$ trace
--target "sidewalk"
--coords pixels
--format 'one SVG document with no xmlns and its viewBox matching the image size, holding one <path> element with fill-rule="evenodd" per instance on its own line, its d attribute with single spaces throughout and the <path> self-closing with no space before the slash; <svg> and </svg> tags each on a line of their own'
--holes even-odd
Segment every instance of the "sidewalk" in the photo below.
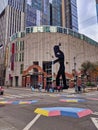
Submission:
<svg viewBox="0 0 98 130">
<path fill-rule="evenodd" d="M 19 90 L 25 90 L 34 92 L 38 92 L 42 93 L 40 92 L 44 93 L 52 93 L 54 92 L 48 92 L 44 90 L 46 89 L 43 89 L 40 91 L 38 89 L 34 89 L 34 91 L 31 90 L 31 88 L 21 87 L 10 87 L 7 89 L 19 89 L 17 90 L 21 89 Z M 70 88 L 68 89 L 64 89 L 64 90 L 59 92 L 57 91 L 58 92 L 55 91 L 54 93 L 63 93 L 74 94 L 78 94 L 75 92 L 75 88 Z M 86 93 L 91 92 L 98 91 L 98 88 L 96 87 L 93 88 L 89 87 L 90 88 L 85 88 L 85 92 L 80 92 L 82 93 Z"/>
</svg>

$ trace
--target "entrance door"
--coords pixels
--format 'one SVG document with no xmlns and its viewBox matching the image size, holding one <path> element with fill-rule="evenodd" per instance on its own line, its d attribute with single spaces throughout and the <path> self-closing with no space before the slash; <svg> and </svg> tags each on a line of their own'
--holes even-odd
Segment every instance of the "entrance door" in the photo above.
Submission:
<svg viewBox="0 0 98 130">
<path fill-rule="evenodd" d="M 12 88 L 13 84 L 13 77 L 10 77 L 10 78 L 9 82 L 10 80 L 9 84 Z"/>
<path fill-rule="evenodd" d="M 17 76 L 15 76 L 15 86 L 18 87 L 18 83 L 19 77 Z"/>
<path fill-rule="evenodd" d="M 38 84 L 38 75 L 31 75 L 31 85 L 35 88 L 37 88 Z"/>
<path fill-rule="evenodd" d="M 46 81 L 47 86 L 48 85 L 51 85 L 52 83 L 52 72 L 53 74 L 52 65 L 49 63 L 52 61 L 44 61 L 43 64 L 43 69 L 45 73 L 46 71 L 47 75 L 51 75 L 51 77 L 48 77 Z"/>
</svg>

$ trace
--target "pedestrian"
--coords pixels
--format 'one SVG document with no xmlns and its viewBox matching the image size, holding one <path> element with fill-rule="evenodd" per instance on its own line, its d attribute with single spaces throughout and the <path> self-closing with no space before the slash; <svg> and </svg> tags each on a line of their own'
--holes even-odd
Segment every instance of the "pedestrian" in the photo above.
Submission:
<svg viewBox="0 0 98 130">
<path fill-rule="evenodd" d="M 41 93 L 42 89 L 42 83 L 38 83 L 38 89 Z"/>
<path fill-rule="evenodd" d="M 35 89 L 34 88 L 32 84 L 31 87 L 32 92 L 34 92 Z"/>
<path fill-rule="evenodd" d="M 81 85 L 82 85 L 83 92 L 85 92 L 85 90 L 86 86 L 84 82 L 83 81 Z"/>
<path fill-rule="evenodd" d="M 56 87 L 56 82 L 57 81 L 53 80 L 52 85 L 52 89 L 53 93 Z"/>
</svg>

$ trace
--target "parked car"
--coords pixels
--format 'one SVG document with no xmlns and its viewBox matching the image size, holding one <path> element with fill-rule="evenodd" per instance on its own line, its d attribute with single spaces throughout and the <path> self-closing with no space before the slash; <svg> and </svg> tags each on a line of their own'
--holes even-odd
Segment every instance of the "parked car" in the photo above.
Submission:
<svg viewBox="0 0 98 130">
<path fill-rule="evenodd" d="M 3 95 L 4 93 L 4 89 L 1 85 L 0 87 L 0 95 Z"/>
</svg>

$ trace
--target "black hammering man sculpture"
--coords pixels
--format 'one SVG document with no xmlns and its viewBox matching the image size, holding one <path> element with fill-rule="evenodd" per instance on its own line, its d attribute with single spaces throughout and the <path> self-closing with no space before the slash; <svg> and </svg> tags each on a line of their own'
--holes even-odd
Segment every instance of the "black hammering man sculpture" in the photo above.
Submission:
<svg viewBox="0 0 98 130">
<path fill-rule="evenodd" d="M 61 44 L 59 42 L 59 45 L 55 45 L 54 47 L 54 51 L 55 57 L 57 57 L 56 61 L 55 59 L 53 63 L 54 64 L 58 62 L 59 62 L 60 65 L 59 68 L 56 79 L 56 86 L 60 86 L 60 76 L 62 76 L 63 84 L 63 86 L 64 84 L 63 89 L 68 89 L 68 87 L 66 83 L 65 71 L 64 58 L 64 54 L 60 49 Z"/>
</svg>

